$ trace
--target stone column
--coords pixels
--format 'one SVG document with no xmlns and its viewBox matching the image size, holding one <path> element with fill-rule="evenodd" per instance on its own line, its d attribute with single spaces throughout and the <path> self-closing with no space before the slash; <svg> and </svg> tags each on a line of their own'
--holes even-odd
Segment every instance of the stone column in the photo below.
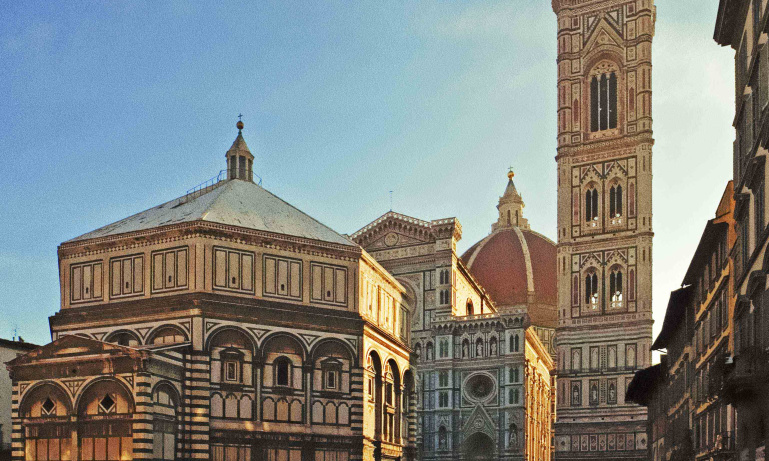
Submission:
<svg viewBox="0 0 769 461">
<path fill-rule="evenodd" d="M 146 459 L 153 459 L 153 444 L 154 440 L 153 423 L 153 405 L 151 383 L 151 374 L 142 372 L 134 374 L 134 400 L 135 406 L 133 418 L 133 452 L 135 460 Z"/>
</svg>

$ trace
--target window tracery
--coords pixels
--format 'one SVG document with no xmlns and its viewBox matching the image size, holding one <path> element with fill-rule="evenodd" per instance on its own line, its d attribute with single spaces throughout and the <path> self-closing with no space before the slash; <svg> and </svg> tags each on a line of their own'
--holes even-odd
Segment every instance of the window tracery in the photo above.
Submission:
<svg viewBox="0 0 769 461">
<path fill-rule="evenodd" d="M 590 121 L 591 132 L 598 132 L 617 128 L 617 94 L 618 90 L 617 69 L 615 65 L 608 61 L 602 61 L 595 67 L 591 73 L 590 82 Z"/>
<path fill-rule="evenodd" d="M 598 310 L 599 305 L 598 282 L 598 277 L 595 269 L 591 269 L 586 272 L 584 281 L 585 291 L 585 303 L 591 312 Z"/>
<path fill-rule="evenodd" d="M 624 299 L 623 273 L 620 267 L 616 267 L 612 269 L 609 278 L 609 282 L 610 288 L 609 292 L 611 297 L 611 309 L 620 309 L 624 307 L 623 303 Z"/>
</svg>

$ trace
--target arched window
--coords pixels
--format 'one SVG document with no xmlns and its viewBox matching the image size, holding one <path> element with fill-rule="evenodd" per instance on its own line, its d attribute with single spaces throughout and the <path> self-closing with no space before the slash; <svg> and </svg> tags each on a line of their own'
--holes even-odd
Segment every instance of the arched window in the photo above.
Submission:
<svg viewBox="0 0 769 461">
<path fill-rule="evenodd" d="M 447 432 L 446 427 L 442 426 L 439 428 L 438 435 L 438 446 L 440 450 L 446 450 L 447 448 Z"/>
<path fill-rule="evenodd" d="M 182 343 L 188 340 L 185 335 L 179 328 L 169 326 L 167 327 L 163 327 L 156 331 L 152 336 L 151 344 L 156 345 L 171 344 Z"/>
<path fill-rule="evenodd" d="M 598 278 L 596 272 L 588 272 L 585 277 L 585 303 L 590 305 L 591 309 L 597 309 L 598 305 Z"/>
<path fill-rule="evenodd" d="M 590 188 L 586 190 L 585 195 L 585 217 L 586 223 L 597 219 L 598 215 L 598 191 L 594 186 L 590 186 Z"/>
<path fill-rule="evenodd" d="M 285 357 L 281 357 L 276 359 L 274 363 L 275 371 L 275 376 L 274 381 L 277 386 L 290 386 L 290 375 L 291 365 L 289 360 Z"/>
<path fill-rule="evenodd" d="M 469 300 L 469 298 L 466 304 L 467 314 L 469 316 L 475 315 L 474 314 L 474 306 L 472 300 Z"/>
<path fill-rule="evenodd" d="M 611 307 L 615 309 L 622 308 L 623 306 L 623 274 L 620 268 L 614 268 L 610 274 L 610 280 L 609 280 L 611 300 Z"/>
<path fill-rule="evenodd" d="M 140 342 L 138 338 L 134 333 L 126 331 L 122 331 L 120 332 L 116 332 L 109 336 L 107 342 L 116 344 L 122 346 L 134 347 L 140 345 Z"/>
<path fill-rule="evenodd" d="M 79 459 L 83 460 L 132 459 L 133 451 L 133 435 L 132 431 L 133 405 L 133 399 L 129 391 L 117 382 L 111 379 L 98 381 L 90 386 L 81 396 L 78 412 L 78 439 Z"/>
<path fill-rule="evenodd" d="M 507 224 L 510 225 L 511 225 L 511 215 L 510 210 L 507 210 L 507 214 L 506 212 L 507 218 Z"/>
<path fill-rule="evenodd" d="M 622 216 L 623 208 L 622 186 L 618 184 L 612 186 L 609 193 L 610 209 L 610 218 L 618 217 Z"/>
<path fill-rule="evenodd" d="M 591 109 L 591 131 L 595 132 L 609 129 L 613 129 L 617 127 L 617 80 L 615 72 L 610 72 L 592 76 L 590 85 Z"/>
</svg>

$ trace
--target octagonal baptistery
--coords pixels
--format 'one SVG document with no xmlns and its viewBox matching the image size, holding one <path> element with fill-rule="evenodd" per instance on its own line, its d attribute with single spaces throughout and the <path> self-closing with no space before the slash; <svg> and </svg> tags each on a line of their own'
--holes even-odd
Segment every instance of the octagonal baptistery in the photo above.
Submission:
<svg viewBox="0 0 769 461">
<path fill-rule="evenodd" d="M 412 461 L 416 459 L 415 379 L 410 368 L 409 328 L 410 306 L 406 288 L 357 244 L 254 183 L 254 159 L 242 135 L 243 122 L 237 122 L 238 135 L 226 155 L 227 171 L 184 195 L 62 243 L 58 250 L 62 309 L 49 319 L 53 342 L 8 362 L 13 379 L 12 456 L 13 460 L 180 460 L 247 461 L 255 460 Z"/>
<path fill-rule="evenodd" d="M 507 187 L 497 206 L 499 213 L 498 221 L 492 225 L 492 232 L 486 237 L 469 248 L 462 256 L 462 260 L 489 294 L 499 309 L 527 313 L 541 340 L 547 347 L 550 353 L 554 355 L 553 341 L 557 319 L 557 257 L 556 244 L 546 237 L 530 229 L 528 222 L 523 216 L 524 203 L 513 182 L 513 173 L 509 172 Z"/>
</svg>

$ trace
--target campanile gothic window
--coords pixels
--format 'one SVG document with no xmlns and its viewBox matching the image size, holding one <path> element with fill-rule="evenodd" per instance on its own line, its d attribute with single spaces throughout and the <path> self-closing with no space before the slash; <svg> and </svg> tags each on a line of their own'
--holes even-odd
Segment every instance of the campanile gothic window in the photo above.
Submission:
<svg viewBox="0 0 769 461">
<path fill-rule="evenodd" d="M 617 128 L 617 79 L 616 74 L 609 65 L 602 63 L 597 69 L 597 73 L 592 76 L 590 81 L 591 115 L 591 132 L 597 132 Z"/>
<path fill-rule="evenodd" d="M 610 217 L 613 218 L 622 216 L 623 210 L 623 204 L 622 187 L 619 183 L 611 187 L 609 193 L 609 199 Z"/>
<path fill-rule="evenodd" d="M 611 307 L 614 309 L 619 309 L 623 307 L 623 274 L 620 268 L 615 268 L 610 274 L 609 280 L 611 300 Z"/>
<path fill-rule="evenodd" d="M 599 206 L 598 201 L 598 191 L 594 186 L 590 186 L 585 193 L 585 222 L 590 222 L 598 219 L 598 210 Z"/>
<path fill-rule="evenodd" d="M 585 276 L 585 303 L 589 306 L 591 310 L 597 310 L 598 306 L 598 278 L 596 272 L 588 272 Z"/>
</svg>

